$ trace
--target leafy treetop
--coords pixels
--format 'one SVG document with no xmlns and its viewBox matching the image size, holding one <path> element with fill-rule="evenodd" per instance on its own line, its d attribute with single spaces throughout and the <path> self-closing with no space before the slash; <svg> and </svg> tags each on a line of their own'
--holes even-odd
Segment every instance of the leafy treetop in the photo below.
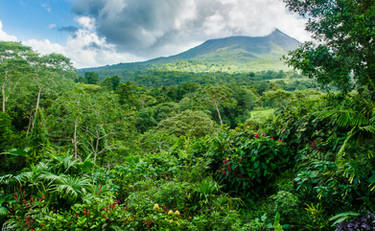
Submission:
<svg viewBox="0 0 375 231">
<path fill-rule="evenodd" d="M 290 53 L 291 57 L 287 58 L 289 64 L 302 71 L 304 75 L 317 79 L 320 84 L 326 88 L 335 87 L 344 91 L 349 91 L 355 89 L 361 93 L 365 92 L 369 92 L 372 98 L 375 98 L 375 26 L 375 1 L 363 0 L 319 0 L 315 1 L 307 0 L 283 0 L 289 9 L 308 19 L 306 30 L 312 33 L 313 36 L 317 41 L 319 45 L 308 42 L 296 50 Z"/>
</svg>

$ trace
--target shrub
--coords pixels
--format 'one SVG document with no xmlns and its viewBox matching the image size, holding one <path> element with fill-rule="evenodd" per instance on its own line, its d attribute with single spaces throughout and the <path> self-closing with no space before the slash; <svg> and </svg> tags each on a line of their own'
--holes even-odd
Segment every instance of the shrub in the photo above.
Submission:
<svg viewBox="0 0 375 231">
<path fill-rule="evenodd" d="M 268 137 L 264 134 L 255 133 L 246 128 L 244 129 L 238 129 L 222 133 L 216 138 L 212 139 L 210 150 L 207 155 L 215 159 L 212 167 L 216 174 L 218 180 L 225 185 L 225 191 L 245 197 L 253 195 L 254 193 L 260 195 L 268 192 L 273 181 L 278 174 L 284 170 L 293 166 L 293 159 L 289 154 L 288 149 L 285 143 L 272 137 Z"/>
</svg>

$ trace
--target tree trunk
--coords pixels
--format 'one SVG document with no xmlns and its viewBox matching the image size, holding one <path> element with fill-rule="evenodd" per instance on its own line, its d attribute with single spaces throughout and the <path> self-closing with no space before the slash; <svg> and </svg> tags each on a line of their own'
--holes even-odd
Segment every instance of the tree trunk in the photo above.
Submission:
<svg viewBox="0 0 375 231">
<path fill-rule="evenodd" d="M 223 123 L 221 115 L 219 110 L 218 105 L 219 104 L 215 103 L 215 107 L 220 121 L 220 125 L 223 125 Z"/>
<path fill-rule="evenodd" d="M 373 81 L 374 76 L 373 73 L 375 73 L 375 57 L 374 50 L 370 48 L 369 48 L 367 53 L 367 76 L 369 85 L 368 88 L 370 92 L 371 100 L 375 100 L 375 84 Z"/>
<path fill-rule="evenodd" d="M 74 149 L 74 156 L 76 160 L 78 157 L 77 139 L 77 135 L 78 121 L 78 116 L 76 116 L 74 127 L 74 135 L 73 139 Z"/>
<path fill-rule="evenodd" d="M 35 110 L 34 116 L 31 128 L 31 132 L 34 128 L 37 116 L 39 112 L 40 97 L 41 95 L 42 88 L 39 88 L 38 94 L 37 96 L 37 100 Z"/>
<path fill-rule="evenodd" d="M 5 110 L 5 103 L 6 99 L 5 92 L 5 80 L 2 85 L 2 112 L 5 112 L 6 108 Z"/>
<path fill-rule="evenodd" d="M 99 143 L 100 142 L 100 138 L 98 137 L 97 136 L 96 143 L 94 153 L 94 164 L 96 161 L 97 155 Z"/>
</svg>

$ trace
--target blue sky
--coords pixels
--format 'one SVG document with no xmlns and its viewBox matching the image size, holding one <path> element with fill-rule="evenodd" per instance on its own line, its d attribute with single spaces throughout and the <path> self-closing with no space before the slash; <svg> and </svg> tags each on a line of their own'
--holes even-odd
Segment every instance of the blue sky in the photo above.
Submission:
<svg viewBox="0 0 375 231">
<path fill-rule="evenodd" d="M 265 36 L 277 28 L 289 35 L 301 41 L 309 40 L 310 36 L 304 30 L 305 20 L 287 11 L 281 0 L 0 0 L 0 40 L 19 41 L 42 54 L 54 52 L 63 54 L 71 59 L 76 68 L 89 67 L 128 62 L 141 61 L 156 57 L 173 55 L 193 47 L 209 39 L 238 35 L 253 36 Z"/>
<path fill-rule="evenodd" d="M 69 1 L 61 0 L 0 0 L 0 21 L 2 21 L 4 30 L 10 34 L 14 34 L 21 40 L 26 40 L 31 38 L 38 39 L 43 39 L 47 38 L 53 42 L 64 43 L 68 36 L 67 32 L 58 31 L 58 28 L 70 25 L 76 25 L 74 19 L 74 15 L 71 10 L 71 4 Z"/>
</svg>

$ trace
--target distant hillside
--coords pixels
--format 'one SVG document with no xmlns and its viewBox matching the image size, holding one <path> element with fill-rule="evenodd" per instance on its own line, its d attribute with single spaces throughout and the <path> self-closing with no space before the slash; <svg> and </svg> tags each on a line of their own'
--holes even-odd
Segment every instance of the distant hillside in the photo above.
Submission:
<svg viewBox="0 0 375 231">
<path fill-rule="evenodd" d="M 289 51 L 294 49 L 301 43 L 277 29 L 268 35 L 263 37 L 253 37 L 239 36 L 209 40 L 200 45 L 180 54 L 168 57 L 162 57 L 143 62 L 129 63 L 123 63 L 115 65 L 93 68 L 82 69 L 81 72 L 90 71 L 98 72 L 101 77 L 117 75 L 125 79 L 129 73 L 147 70 L 186 71 L 193 72 L 215 72 L 219 71 L 228 72 L 239 72 L 269 70 L 287 70 L 287 68 L 279 59 Z"/>
</svg>

